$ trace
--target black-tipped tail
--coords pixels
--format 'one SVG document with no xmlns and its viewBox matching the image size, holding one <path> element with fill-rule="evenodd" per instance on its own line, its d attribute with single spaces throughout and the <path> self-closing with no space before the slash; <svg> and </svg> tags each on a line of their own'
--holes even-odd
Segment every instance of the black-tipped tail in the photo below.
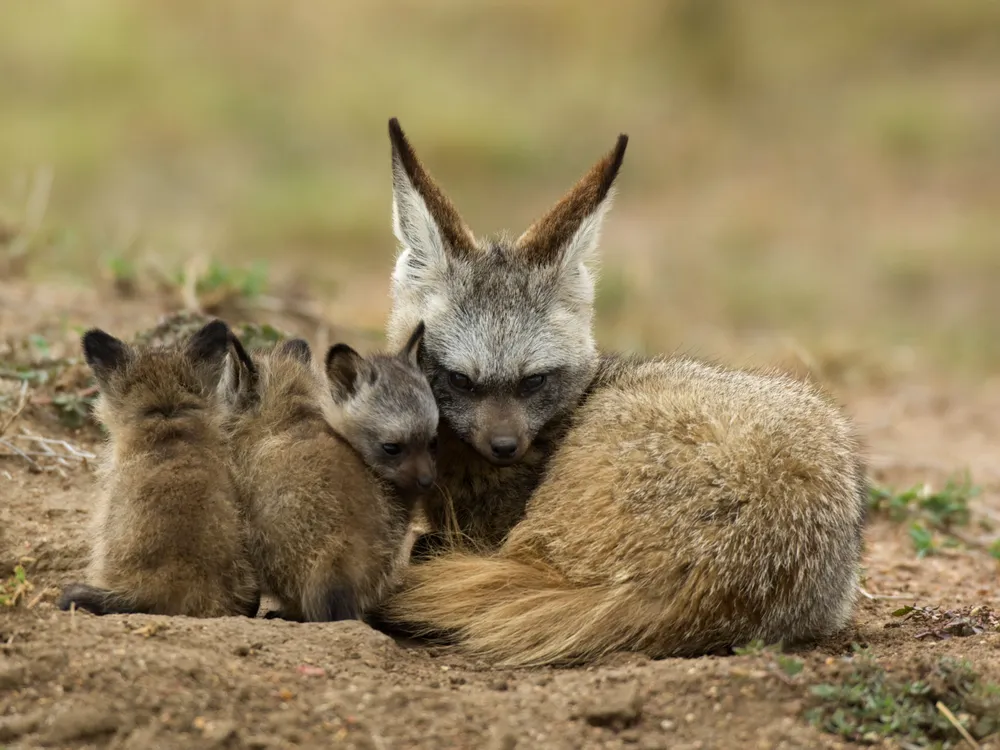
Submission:
<svg viewBox="0 0 1000 750">
<path fill-rule="evenodd" d="M 63 610 L 68 610 L 75 605 L 76 609 L 85 610 L 96 615 L 144 613 L 132 600 L 118 593 L 108 590 L 81 583 L 71 583 L 65 587 L 56 605 Z"/>
</svg>

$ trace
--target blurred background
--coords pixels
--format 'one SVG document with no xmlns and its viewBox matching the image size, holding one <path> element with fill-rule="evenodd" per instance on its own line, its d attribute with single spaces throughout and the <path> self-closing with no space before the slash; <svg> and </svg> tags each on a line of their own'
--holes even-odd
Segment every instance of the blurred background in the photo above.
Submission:
<svg viewBox="0 0 1000 750">
<path fill-rule="evenodd" d="M 646 351 L 684 351 L 736 360 L 796 359 L 830 371 L 859 362 L 980 375 L 1000 370 L 1000 4 L 994 0 L 814 0 L 632 0 L 617 4 L 569 0 L 366 2 L 127 0 L 6 2 L 0 25 L 0 274 L 36 279 L 58 276 L 132 291 L 149 266 L 168 276 L 198 256 L 218 275 L 238 275 L 248 294 L 273 284 L 322 299 L 332 314 L 378 330 L 388 309 L 388 280 L 395 251 L 390 225 L 389 116 L 398 116 L 413 145 L 477 234 L 523 229 L 605 152 L 622 130 L 631 136 L 616 203 L 605 225 L 599 307 L 602 344 Z"/>
</svg>

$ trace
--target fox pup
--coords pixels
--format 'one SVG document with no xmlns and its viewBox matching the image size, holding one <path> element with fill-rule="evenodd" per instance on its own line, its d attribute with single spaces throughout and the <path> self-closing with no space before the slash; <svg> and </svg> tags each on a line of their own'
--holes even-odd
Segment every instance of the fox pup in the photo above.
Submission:
<svg viewBox="0 0 1000 750">
<path fill-rule="evenodd" d="M 435 480 L 434 454 L 438 414 L 431 390 L 415 360 L 424 331 L 421 323 L 398 354 L 363 357 L 343 343 L 330 348 L 325 361 L 326 378 L 313 371 L 310 346 L 300 338 L 282 343 L 270 352 L 249 354 L 236 342 L 226 387 L 232 410 L 226 426 L 243 499 L 250 517 L 252 555 L 265 590 L 280 599 L 281 609 L 272 615 L 302 622 L 358 619 L 382 600 L 409 554 L 411 521 L 418 498 Z"/>
<path fill-rule="evenodd" d="M 803 642 L 823 637 L 847 624 L 855 599 L 867 494 L 866 470 L 853 424 L 820 390 L 777 373 L 738 371 L 682 358 L 635 358 L 598 354 L 593 336 L 594 270 L 599 235 L 628 141 L 625 135 L 568 194 L 518 238 L 477 239 L 421 164 L 396 120 L 391 120 L 394 230 L 401 246 L 394 273 L 388 339 L 397 342 L 415 319 L 427 320 L 428 332 L 419 355 L 441 409 L 440 485 L 443 492 L 429 518 L 441 534 L 448 498 L 460 531 L 479 543 L 480 551 L 449 549 L 408 570 L 403 589 L 384 608 L 390 618 L 415 630 L 452 633 L 469 649 L 509 665 L 586 661 L 613 650 L 638 649 L 656 656 L 701 654 L 753 640 Z"/>
<path fill-rule="evenodd" d="M 93 546 L 85 583 L 72 583 L 65 588 L 57 604 L 64 610 L 73 605 L 96 614 L 139 613 L 209 617 L 238 614 L 256 616 L 260 597 L 246 550 L 246 529 L 238 511 L 230 474 L 219 469 L 226 459 L 216 387 L 223 372 L 231 330 L 218 319 L 199 329 L 186 343 L 162 347 L 133 347 L 99 329 L 90 330 L 81 338 L 85 359 L 94 372 L 100 391 L 95 413 L 110 434 L 99 472 L 102 494 L 93 521 Z"/>
</svg>

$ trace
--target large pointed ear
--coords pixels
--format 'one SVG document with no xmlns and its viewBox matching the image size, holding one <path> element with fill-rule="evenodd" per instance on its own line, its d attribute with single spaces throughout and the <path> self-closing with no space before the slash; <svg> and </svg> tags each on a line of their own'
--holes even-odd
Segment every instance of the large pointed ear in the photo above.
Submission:
<svg viewBox="0 0 1000 750">
<path fill-rule="evenodd" d="M 427 279 L 445 268 L 449 257 L 465 257 L 476 252 L 477 245 L 474 237 L 454 206 L 435 183 L 414 152 L 396 118 L 389 119 L 389 135 L 392 147 L 393 192 L 393 232 L 403 248 L 397 263 L 397 274 L 407 275 L 418 281 Z"/>
<path fill-rule="evenodd" d="M 404 346 L 400 353 L 401 357 L 410 364 L 415 367 L 419 367 L 419 350 L 425 331 L 425 323 L 421 320 L 417 325 Z"/>
<path fill-rule="evenodd" d="M 99 329 L 94 328 L 86 332 L 81 340 L 85 360 L 92 370 L 99 384 L 104 385 L 112 373 L 127 365 L 131 356 L 127 345 L 122 341 Z"/>
<path fill-rule="evenodd" d="M 523 258 L 542 264 L 557 263 L 566 269 L 591 261 L 598 242 L 603 217 L 610 205 L 614 182 L 622 164 L 629 136 L 621 134 L 613 148 L 554 206 L 531 226 L 515 243 Z"/>
<path fill-rule="evenodd" d="M 305 365 L 311 364 L 312 360 L 311 348 L 306 340 L 299 338 L 284 341 L 277 345 L 277 353 L 283 356 L 293 358 Z"/>
<path fill-rule="evenodd" d="M 325 362 L 325 369 L 335 401 L 339 402 L 345 400 L 355 393 L 361 377 L 365 369 L 363 357 L 347 344 L 339 343 L 332 346 L 328 351 Z"/>
</svg>

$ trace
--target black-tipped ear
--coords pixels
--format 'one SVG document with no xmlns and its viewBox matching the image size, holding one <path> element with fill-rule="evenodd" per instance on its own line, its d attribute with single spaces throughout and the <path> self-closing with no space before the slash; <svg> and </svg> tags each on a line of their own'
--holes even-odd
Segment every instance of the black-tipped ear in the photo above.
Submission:
<svg viewBox="0 0 1000 750">
<path fill-rule="evenodd" d="M 99 381 L 104 381 L 113 372 L 124 366 L 129 360 L 129 349 L 125 343 L 100 329 L 95 328 L 86 332 L 82 338 L 82 347 L 85 360 L 92 370 Z"/>
<path fill-rule="evenodd" d="M 627 134 L 620 134 L 614 147 L 554 206 L 519 237 L 515 244 L 524 260 L 545 264 L 556 262 L 569 266 L 588 261 L 596 250 L 603 215 L 607 208 L 614 183 L 622 165 L 628 141 Z"/>
<path fill-rule="evenodd" d="M 393 225 L 396 238 L 413 252 L 418 266 L 433 266 L 443 263 L 448 255 L 468 257 L 478 252 L 475 237 L 454 206 L 421 163 L 396 118 L 390 118 L 388 131 L 392 147 L 393 190 Z"/>
<path fill-rule="evenodd" d="M 425 331 L 425 323 L 421 320 L 417 325 L 404 346 L 400 353 L 403 358 L 414 366 L 418 366 L 419 362 L 419 350 Z"/>
<path fill-rule="evenodd" d="M 221 363 L 228 350 L 230 339 L 233 335 L 232 331 L 224 321 L 217 319 L 207 324 L 200 329 L 188 340 L 186 349 L 190 357 L 196 362 L 210 364 Z"/>
<path fill-rule="evenodd" d="M 299 338 L 282 341 L 277 347 L 278 354 L 296 359 L 302 363 L 307 365 L 311 363 L 312 359 L 311 348 L 306 340 Z"/>
<path fill-rule="evenodd" d="M 346 344 L 340 343 L 331 347 L 328 351 L 325 362 L 325 370 L 335 398 L 339 400 L 349 397 L 356 389 L 358 378 L 363 366 L 363 358 L 352 348 Z"/>
</svg>

